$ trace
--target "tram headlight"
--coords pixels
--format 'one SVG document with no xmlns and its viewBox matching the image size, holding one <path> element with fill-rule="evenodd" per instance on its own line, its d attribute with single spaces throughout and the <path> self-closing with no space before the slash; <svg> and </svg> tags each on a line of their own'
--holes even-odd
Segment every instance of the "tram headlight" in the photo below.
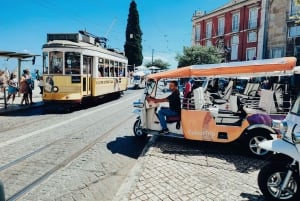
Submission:
<svg viewBox="0 0 300 201">
<path fill-rule="evenodd" d="M 54 86 L 52 90 L 53 92 L 57 93 L 59 90 L 60 89 L 56 86 Z"/>
</svg>

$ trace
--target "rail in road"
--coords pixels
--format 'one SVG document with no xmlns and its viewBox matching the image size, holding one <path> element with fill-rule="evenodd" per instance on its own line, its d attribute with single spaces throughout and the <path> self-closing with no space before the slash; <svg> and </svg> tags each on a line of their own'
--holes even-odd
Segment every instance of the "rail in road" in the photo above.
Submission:
<svg viewBox="0 0 300 201">
<path fill-rule="evenodd" d="M 0 146 L 1 157 L 0 162 L 0 178 L 4 183 L 6 190 L 7 200 L 17 200 L 21 198 L 30 200 L 30 196 L 42 196 L 37 194 L 37 188 L 44 189 L 43 183 L 51 182 L 53 178 L 55 179 L 56 174 L 60 174 L 70 167 L 74 162 L 84 155 L 89 155 L 89 152 L 95 151 L 95 147 L 104 144 L 116 137 L 122 137 L 122 132 L 124 125 L 131 124 L 134 119 L 132 112 L 132 102 L 140 96 L 140 92 L 133 92 L 117 100 L 96 107 L 78 111 L 69 114 L 31 117 L 20 124 L 16 124 L 12 123 L 11 129 L 3 129 L 0 134 L 1 141 Z M 118 169 L 130 169 L 130 165 L 128 167 L 128 159 L 122 157 L 122 164 L 113 165 L 110 167 L 106 164 L 112 164 L 112 161 L 101 161 L 99 169 L 95 168 L 94 172 L 101 171 L 101 178 L 118 172 Z M 66 196 L 67 192 L 57 192 L 59 197 Z M 111 158 L 113 161 L 115 156 L 103 156 L 103 158 Z M 134 164 L 131 159 L 129 164 Z M 110 168 L 114 170 L 109 173 Z M 107 174 L 102 172 L 107 170 Z M 126 133 L 130 132 L 128 128 Z M 93 200 L 92 198 L 87 200 Z"/>
</svg>

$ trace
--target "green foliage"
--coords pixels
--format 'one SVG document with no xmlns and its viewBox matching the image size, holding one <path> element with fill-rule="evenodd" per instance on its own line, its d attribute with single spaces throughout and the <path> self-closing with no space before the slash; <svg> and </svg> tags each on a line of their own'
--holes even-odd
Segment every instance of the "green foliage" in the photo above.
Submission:
<svg viewBox="0 0 300 201">
<path fill-rule="evenodd" d="M 296 25 L 297 24 L 300 24 L 300 12 L 298 12 L 294 15 L 289 17 L 290 18 L 288 19 L 295 20 Z M 300 0 L 294 0 L 294 2 L 296 6 L 300 6 Z"/>
<path fill-rule="evenodd" d="M 159 59 L 155 59 L 153 62 L 153 65 L 151 60 L 150 62 L 149 62 L 144 65 L 147 67 L 155 66 L 158 67 L 162 70 L 164 70 L 169 69 L 167 68 L 171 65 L 169 63 L 162 61 L 164 60 Z"/>
<path fill-rule="evenodd" d="M 139 23 L 139 15 L 136 2 L 133 0 L 130 5 L 126 31 L 126 41 L 124 46 L 125 52 L 126 57 L 127 55 L 128 61 L 128 65 L 131 65 L 129 69 L 129 70 L 133 70 L 133 66 L 139 66 L 143 63 L 142 46 L 142 32 Z"/>
<path fill-rule="evenodd" d="M 177 62 L 178 60 L 178 67 L 180 67 L 192 65 L 220 63 L 222 59 L 218 49 L 214 47 L 197 46 L 194 46 L 190 47 L 184 47 L 183 50 L 183 55 L 179 54 L 176 57 Z"/>
</svg>

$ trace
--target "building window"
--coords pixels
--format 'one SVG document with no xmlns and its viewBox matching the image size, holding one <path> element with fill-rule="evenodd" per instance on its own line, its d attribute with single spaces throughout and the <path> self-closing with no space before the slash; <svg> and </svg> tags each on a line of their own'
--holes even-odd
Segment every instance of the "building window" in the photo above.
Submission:
<svg viewBox="0 0 300 201">
<path fill-rule="evenodd" d="M 289 27 L 288 30 L 289 37 L 293 37 L 300 36 L 300 26 L 295 26 L 293 27 Z"/>
<path fill-rule="evenodd" d="M 206 38 L 211 38 L 212 36 L 212 22 L 207 22 L 206 27 Z"/>
<path fill-rule="evenodd" d="M 224 27 L 225 21 L 224 17 L 220 18 L 218 20 L 218 35 L 221 36 L 219 35 L 224 35 Z"/>
<path fill-rule="evenodd" d="M 251 29 L 257 28 L 258 11 L 258 9 L 257 8 L 253 8 L 249 10 L 249 19 L 248 28 Z"/>
<path fill-rule="evenodd" d="M 248 43 L 252 42 L 256 42 L 257 40 L 257 36 L 256 31 L 250 31 L 252 32 L 248 32 Z"/>
<path fill-rule="evenodd" d="M 299 6 L 295 4 L 295 0 L 291 0 L 291 4 L 289 5 L 291 5 L 290 10 L 290 16 L 293 16 L 299 14 L 300 10 L 300 6 Z"/>
<path fill-rule="evenodd" d="M 283 56 L 283 48 L 272 48 L 271 51 L 271 58 L 279 58 Z"/>
<path fill-rule="evenodd" d="M 234 15 L 233 13 L 232 20 L 232 32 L 238 32 L 239 30 L 240 13 L 235 13 Z"/>
<path fill-rule="evenodd" d="M 212 46 L 212 44 L 211 40 L 207 40 L 206 43 L 206 47 L 208 47 Z"/>
<path fill-rule="evenodd" d="M 247 60 L 256 60 L 256 48 L 255 47 L 253 48 L 247 48 L 246 51 L 246 56 Z"/>
<path fill-rule="evenodd" d="M 234 35 L 233 37 L 232 35 L 231 42 L 231 60 L 237 60 L 238 58 L 238 53 L 239 39 L 238 35 Z"/>
<path fill-rule="evenodd" d="M 200 41 L 201 37 L 200 39 L 201 27 L 198 23 L 198 25 L 196 25 L 194 29 L 196 30 L 194 30 L 195 34 L 195 39 L 196 43 L 198 41 Z"/>
</svg>

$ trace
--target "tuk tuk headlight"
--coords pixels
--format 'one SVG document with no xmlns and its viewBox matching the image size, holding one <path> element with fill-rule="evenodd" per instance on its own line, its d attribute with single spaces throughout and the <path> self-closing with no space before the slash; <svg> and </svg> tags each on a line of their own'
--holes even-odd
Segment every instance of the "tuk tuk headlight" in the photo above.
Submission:
<svg viewBox="0 0 300 201">
<path fill-rule="evenodd" d="M 298 144 L 300 143 L 300 132 L 294 132 L 292 135 L 292 139 L 293 143 Z"/>
<path fill-rule="evenodd" d="M 285 121 L 276 120 L 272 120 L 272 128 L 278 132 L 280 132 L 278 133 L 284 136 L 287 132 L 288 126 L 287 127 L 287 122 Z"/>
</svg>

